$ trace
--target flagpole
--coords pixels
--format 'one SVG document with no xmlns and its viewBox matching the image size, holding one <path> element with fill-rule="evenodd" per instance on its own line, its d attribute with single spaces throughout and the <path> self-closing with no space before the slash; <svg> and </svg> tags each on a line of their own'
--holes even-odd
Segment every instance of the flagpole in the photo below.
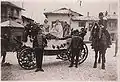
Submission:
<svg viewBox="0 0 120 82">
<path fill-rule="evenodd" d="M 110 13 L 110 3 L 109 5 L 109 15 Z"/>
</svg>

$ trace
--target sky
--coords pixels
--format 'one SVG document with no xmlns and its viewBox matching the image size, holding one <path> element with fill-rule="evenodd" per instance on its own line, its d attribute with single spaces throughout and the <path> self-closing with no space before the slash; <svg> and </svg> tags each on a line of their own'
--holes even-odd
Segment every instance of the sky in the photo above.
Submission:
<svg viewBox="0 0 120 82">
<path fill-rule="evenodd" d="M 45 18 L 44 14 L 43 14 L 44 12 L 53 11 L 60 8 L 65 7 L 69 8 L 84 15 L 85 17 L 87 14 L 87 12 L 89 12 L 91 16 L 97 16 L 99 12 L 101 12 L 110 11 L 111 13 L 119 11 L 118 10 L 118 0 L 8 0 L 10 1 L 17 5 L 18 6 L 22 7 L 26 10 L 21 12 L 23 13 L 22 14 L 28 17 L 33 19 L 37 22 L 39 23 L 43 23 L 43 21 Z M 80 7 L 79 1 L 83 1 L 82 2 Z"/>
</svg>

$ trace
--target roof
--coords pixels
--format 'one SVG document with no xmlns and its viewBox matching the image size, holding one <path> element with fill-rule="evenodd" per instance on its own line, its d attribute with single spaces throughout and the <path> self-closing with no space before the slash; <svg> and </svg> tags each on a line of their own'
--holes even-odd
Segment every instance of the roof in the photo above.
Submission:
<svg viewBox="0 0 120 82">
<path fill-rule="evenodd" d="M 118 15 L 109 15 L 105 18 L 110 19 L 118 19 Z"/>
<path fill-rule="evenodd" d="M 76 16 L 72 17 L 72 20 L 99 20 L 98 17 L 90 16 Z"/>
<path fill-rule="evenodd" d="M 55 10 L 52 12 L 46 12 L 44 13 L 45 15 L 50 14 L 70 14 L 75 13 L 81 15 L 79 16 L 83 16 L 83 15 L 72 10 L 67 8 L 61 8 L 57 10 Z"/>
<path fill-rule="evenodd" d="M 72 17 L 72 20 L 76 21 L 81 20 L 95 20 L 95 21 L 99 20 L 99 18 L 94 16 L 76 16 Z M 106 16 L 102 19 L 106 20 L 111 19 L 118 19 L 118 16 L 116 15 L 108 15 L 110 16 Z"/>
<path fill-rule="evenodd" d="M 26 10 L 22 8 L 18 6 L 17 6 L 14 4 L 8 1 L 1 1 L 1 5 L 6 5 L 11 6 L 22 10 Z"/>
<path fill-rule="evenodd" d="M 21 17 L 24 19 L 34 21 L 34 20 L 23 15 Z"/>
<path fill-rule="evenodd" d="M 1 23 L 1 27 L 15 27 L 24 28 L 24 26 L 16 22 L 11 20 L 7 20 L 7 21 Z"/>
</svg>

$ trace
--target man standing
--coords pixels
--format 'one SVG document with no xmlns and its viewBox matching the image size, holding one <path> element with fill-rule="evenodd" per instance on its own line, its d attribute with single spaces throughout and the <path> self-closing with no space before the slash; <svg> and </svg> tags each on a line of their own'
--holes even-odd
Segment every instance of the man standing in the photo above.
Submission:
<svg viewBox="0 0 120 82">
<path fill-rule="evenodd" d="M 43 54 L 44 48 L 47 43 L 47 42 L 44 35 L 43 36 L 41 28 L 38 32 L 37 37 L 34 39 L 38 39 L 34 41 L 37 41 L 35 45 L 35 50 L 36 60 L 36 64 L 37 70 L 36 68 L 35 72 L 41 71 L 44 72 L 44 70 L 42 68 Z"/>
</svg>

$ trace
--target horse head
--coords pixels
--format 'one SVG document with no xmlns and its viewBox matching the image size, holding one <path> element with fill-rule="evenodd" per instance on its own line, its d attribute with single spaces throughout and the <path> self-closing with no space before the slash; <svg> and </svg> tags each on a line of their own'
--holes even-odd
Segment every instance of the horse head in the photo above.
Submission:
<svg viewBox="0 0 120 82">
<path fill-rule="evenodd" d="M 106 29 L 97 23 L 95 23 L 92 29 L 91 33 L 93 44 L 97 45 L 102 46 L 102 47 L 107 45 L 107 38 L 104 32 L 105 30 Z"/>
<path fill-rule="evenodd" d="M 40 28 L 39 25 L 38 25 L 34 23 L 33 24 L 29 23 L 31 24 L 27 24 L 24 29 L 24 37 L 23 42 L 27 42 L 29 36 L 30 39 L 34 39 L 37 35 L 38 32 Z"/>
<path fill-rule="evenodd" d="M 97 38 L 98 40 L 101 35 L 100 30 L 100 25 L 99 27 L 98 23 L 94 23 L 93 27 L 91 31 L 91 35 L 95 40 Z"/>
</svg>

